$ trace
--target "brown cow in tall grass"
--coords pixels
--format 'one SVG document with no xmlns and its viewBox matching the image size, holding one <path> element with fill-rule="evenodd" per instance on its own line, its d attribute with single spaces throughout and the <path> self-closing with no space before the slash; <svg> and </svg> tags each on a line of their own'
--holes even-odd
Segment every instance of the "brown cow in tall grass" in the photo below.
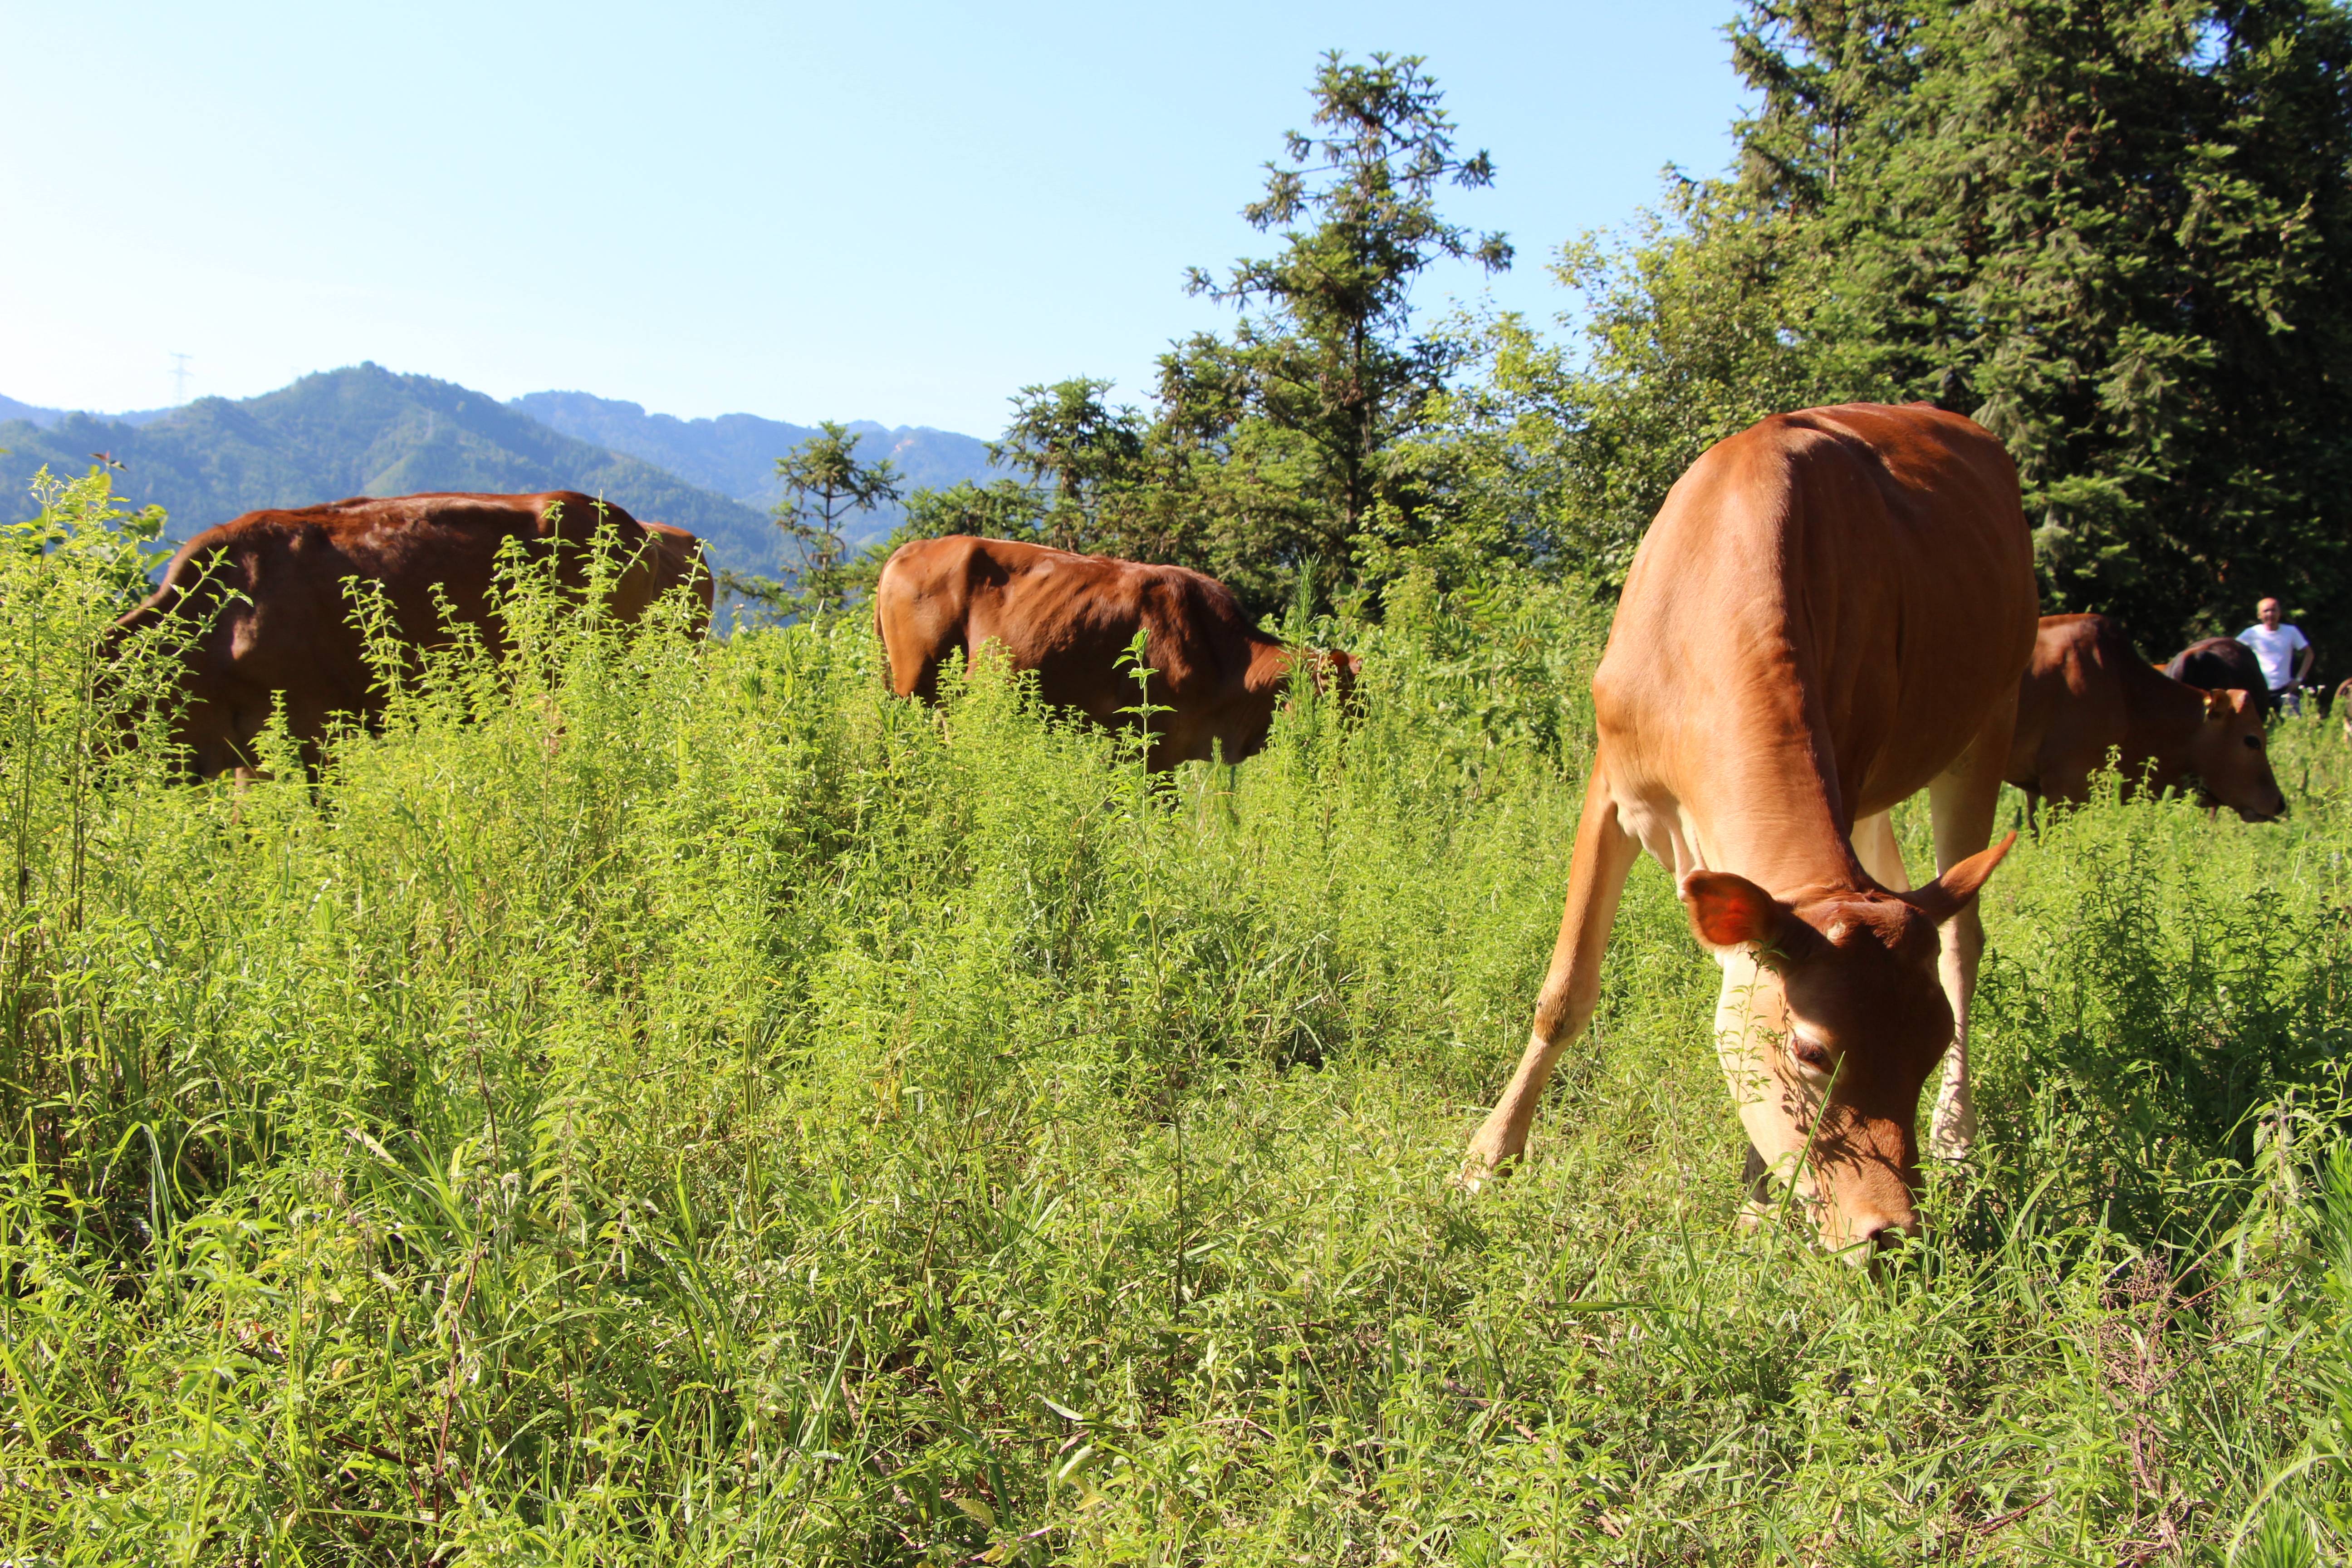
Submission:
<svg viewBox="0 0 2352 1568">
<path fill-rule="evenodd" d="M 1983 940 L 1975 897 L 2012 841 L 1986 848 L 2039 611 L 2016 468 L 1998 440 L 1967 419 L 1928 407 L 1854 405 L 1774 416 L 1711 447 L 1677 480 L 1636 553 L 1592 687 L 1599 739 L 1574 847 L 1564 919 L 1519 1068 L 1469 1148 L 1463 1179 L 1474 1187 L 1520 1154 L 1557 1055 L 1591 1019 L 1610 929 L 1626 875 L 1645 848 L 1675 876 L 1693 932 L 1723 969 L 1716 1041 L 1756 1163 L 1795 1182 L 1827 1244 L 1883 1244 L 1918 1230 L 1916 1118 L 1927 1077 L 1948 1058 L 1931 1142 L 1946 1156 L 1963 1152 L 1974 1129 L 1966 1073 L 1967 1015 Z M 1924 786 L 1929 794 L 1938 878 L 1913 889 L 1887 814 Z"/>
<path fill-rule="evenodd" d="M 1349 654 L 1295 649 L 1256 629 L 1225 584 L 1195 570 L 1075 553 L 1021 542 L 951 535 L 904 544 L 886 563 L 874 593 L 875 619 L 898 694 L 936 701 L 940 668 L 953 652 L 972 659 L 989 644 L 999 645 L 1014 669 L 1035 672 L 1044 702 L 1078 711 L 1103 727 L 1132 727 L 1140 700 L 1166 710 L 1153 714 L 1145 763 L 1155 771 L 1186 761 L 1240 761 L 1262 750 L 1291 672 L 1300 668 L 1346 700 L 1359 665 Z M 1139 631 L 1145 635 L 1144 663 L 1153 673 L 1143 689 L 1120 661 Z"/>
<path fill-rule="evenodd" d="M 554 558 L 557 580 L 574 593 L 585 590 L 589 543 L 600 541 L 615 550 L 621 568 L 607 609 L 621 621 L 636 620 L 665 591 L 690 584 L 707 626 L 713 586 L 698 540 L 687 531 L 635 520 L 626 510 L 575 491 L 519 495 L 435 493 L 384 499 L 354 498 L 318 506 L 250 512 L 198 534 L 177 551 L 154 594 L 116 623 L 112 640 L 177 623 L 192 635 L 184 650 L 185 701 L 174 729 L 198 777 L 255 767 L 254 741 L 278 703 L 309 763 L 315 763 L 331 714 L 373 719 L 383 708 L 344 580 L 353 578 L 382 588 L 397 637 L 413 649 L 446 646 L 456 633 L 435 598 L 438 589 L 460 622 L 476 627 L 494 652 L 500 648 L 500 631 L 488 608 L 498 550 L 513 539 L 534 559 Z"/>
<path fill-rule="evenodd" d="M 2200 689 L 2167 676 L 2143 661 L 2120 630 L 2103 615 L 2076 613 L 2042 619 L 2032 665 L 2021 684 L 2018 722 L 2004 778 L 2026 794 L 2029 818 L 2043 799 L 2077 805 L 2088 798 L 2090 776 L 2116 752 L 2121 794 L 2193 788 L 2207 805 L 2228 805 L 2247 821 L 2266 821 L 2285 815 L 2286 804 L 2268 761 L 2263 703 L 2243 689 Z"/>
</svg>

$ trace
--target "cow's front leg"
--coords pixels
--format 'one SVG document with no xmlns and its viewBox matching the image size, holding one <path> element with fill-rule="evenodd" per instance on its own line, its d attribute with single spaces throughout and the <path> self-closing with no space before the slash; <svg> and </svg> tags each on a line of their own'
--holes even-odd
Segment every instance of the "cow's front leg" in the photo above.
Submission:
<svg viewBox="0 0 2352 1568">
<path fill-rule="evenodd" d="M 1622 826 L 1601 759 L 1596 759 L 1579 825 L 1561 930 L 1539 996 L 1529 1040 L 1512 1079 L 1469 1146 L 1458 1182 L 1473 1191 L 1524 1152 L 1535 1110 L 1561 1049 L 1587 1026 L 1597 1004 L 1601 965 L 1622 889 L 1641 847 Z"/>
</svg>

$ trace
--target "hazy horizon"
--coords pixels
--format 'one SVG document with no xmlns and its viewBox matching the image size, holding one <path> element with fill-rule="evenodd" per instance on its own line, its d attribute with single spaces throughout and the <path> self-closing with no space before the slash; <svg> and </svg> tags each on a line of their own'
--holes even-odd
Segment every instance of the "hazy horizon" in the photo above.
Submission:
<svg viewBox="0 0 2352 1568">
<path fill-rule="evenodd" d="M 49 415 L 85 415 L 100 420 L 152 419 L 212 395 L 237 403 L 281 390 L 310 375 L 327 375 L 372 364 L 398 375 L 436 375 L 430 369 L 393 365 L 364 360 L 343 364 L 320 366 L 289 378 L 287 382 L 246 394 L 200 393 L 192 390 L 186 404 L 162 403 L 144 407 L 104 408 L 69 406 L 16 396 L 7 386 L 0 385 L 0 421 L 16 416 L 5 405 L 11 403 Z M 534 387 L 497 400 L 508 407 L 537 395 L 587 396 L 604 402 L 634 405 L 647 418 L 675 418 L 689 425 L 745 416 L 774 422 L 814 426 L 817 421 L 792 421 L 748 409 L 728 409 L 708 415 L 677 415 L 646 405 L 639 399 L 609 395 L 589 387 Z M 855 414 L 825 416 L 853 428 L 867 426 L 888 432 L 921 430 L 985 438 L 973 432 L 953 431 L 942 426 L 879 420 Z M 461 386 L 447 376 L 434 376 Z"/>
</svg>

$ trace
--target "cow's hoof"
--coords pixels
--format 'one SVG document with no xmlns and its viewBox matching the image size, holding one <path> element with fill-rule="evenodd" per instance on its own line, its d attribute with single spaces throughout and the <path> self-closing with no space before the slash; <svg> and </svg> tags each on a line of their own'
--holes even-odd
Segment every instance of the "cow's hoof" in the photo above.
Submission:
<svg viewBox="0 0 2352 1568">
<path fill-rule="evenodd" d="M 1735 1231 L 1742 1236 L 1754 1235 L 1770 1225 L 1776 1216 L 1776 1205 L 1768 1202 L 1752 1199 L 1744 1202 L 1735 1218 Z"/>
<path fill-rule="evenodd" d="M 1512 1161 L 1507 1157 L 1498 1160 L 1490 1159 L 1482 1154 L 1473 1153 L 1465 1159 L 1460 1170 L 1449 1179 L 1449 1185 L 1466 1193 L 1475 1194 L 1500 1182 L 1508 1171 Z"/>
</svg>

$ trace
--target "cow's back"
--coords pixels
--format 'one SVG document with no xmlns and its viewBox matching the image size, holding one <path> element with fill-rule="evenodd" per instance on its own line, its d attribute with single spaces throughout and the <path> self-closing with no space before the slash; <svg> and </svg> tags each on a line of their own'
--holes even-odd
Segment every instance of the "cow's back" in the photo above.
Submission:
<svg viewBox="0 0 2352 1568">
<path fill-rule="evenodd" d="M 876 617 L 897 694 L 936 700 L 940 668 L 955 652 L 971 659 L 993 644 L 1014 669 L 1034 672 L 1042 700 L 1111 725 L 1143 695 L 1121 658 L 1142 633 L 1150 701 L 1170 710 L 1154 727 L 1168 737 L 1175 757 L 1207 756 L 1213 740 L 1232 761 L 1262 742 L 1283 654 L 1279 645 L 1251 626 L 1233 594 L 1213 579 L 1188 569 L 1078 554 L 1015 541 L 952 536 L 904 544 L 887 563 L 876 589 Z"/>
<path fill-rule="evenodd" d="M 1619 798 L 1644 795 L 1700 828 L 1804 816 L 1840 830 L 1908 796 L 1947 768 L 2015 692 L 2032 649 L 2038 615 L 2030 543 L 2011 459 L 1994 438 L 1969 421 L 1927 407 L 1856 405 L 1778 416 L 1717 444 L 1679 479 L 1635 556 L 1594 685 L 1597 721 L 1620 778 Z M 1793 790 L 1801 798 L 1758 809 Z"/>
<path fill-rule="evenodd" d="M 583 547 L 601 534 L 619 554 L 608 607 L 620 619 L 634 619 L 677 582 L 695 582 L 707 605 L 709 591 L 698 542 L 682 531 L 640 523 L 622 509 L 574 491 L 511 496 L 442 492 L 386 499 L 352 498 L 317 506 L 251 512 L 195 535 L 174 554 L 155 594 L 117 624 L 123 634 L 176 616 L 200 631 L 186 649 L 189 738 L 201 773 L 218 771 L 250 741 L 273 703 L 281 700 L 295 735 L 314 743 L 332 711 L 369 716 L 380 705 L 346 579 L 380 590 L 395 639 L 409 650 L 446 645 L 459 623 L 477 628 L 495 653 L 500 642 L 497 620 L 489 615 L 501 549 L 513 541 L 541 561 L 552 552 L 558 583 L 575 593 L 586 583 L 588 552 Z"/>
<path fill-rule="evenodd" d="M 2165 667 L 2163 672 L 2168 678 L 2201 690 L 2243 690 L 2249 692 L 2266 712 L 2273 706 L 2273 698 L 2267 679 L 2252 649 L 2231 637 L 2202 639 L 2179 651 Z"/>
</svg>

